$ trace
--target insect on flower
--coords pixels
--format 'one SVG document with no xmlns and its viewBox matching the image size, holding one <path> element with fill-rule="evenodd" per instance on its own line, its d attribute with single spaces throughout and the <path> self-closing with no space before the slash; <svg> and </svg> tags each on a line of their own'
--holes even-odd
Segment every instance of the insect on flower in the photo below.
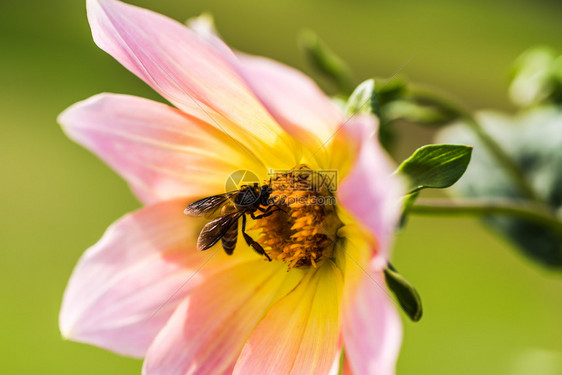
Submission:
<svg viewBox="0 0 562 375">
<path fill-rule="evenodd" d="M 392 237 L 400 216 L 403 185 L 376 137 L 377 121 L 373 115 L 361 114 L 348 118 L 312 80 L 296 70 L 268 59 L 234 52 L 215 35 L 193 30 L 165 16 L 115 0 L 87 0 L 87 12 L 95 43 L 161 94 L 170 105 L 127 95 L 101 94 L 72 105 L 58 117 L 67 136 L 96 154 L 126 180 L 143 207 L 118 219 L 84 254 L 74 270 L 64 295 L 60 315 L 60 329 L 65 338 L 98 346 L 125 355 L 144 358 L 143 375 L 265 374 L 270 375 L 337 374 L 343 353 L 345 375 L 392 375 L 401 342 L 401 321 L 386 290 L 383 272 L 392 246 Z M 257 178 L 243 187 L 225 188 L 226 178 L 239 169 L 253 172 Z M 237 241 L 240 219 L 244 240 Z M 216 251 L 200 251 L 214 246 Z"/>
<path fill-rule="evenodd" d="M 243 185 L 241 189 L 201 199 L 190 204 L 184 211 L 185 215 L 198 216 L 207 215 L 212 218 L 219 211 L 220 216 L 205 225 L 198 238 L 197 247 L 200 251 L 209 249 L 220 240 L 226 253 L 231 255 L 236 245 L 238 232 L 238 220 L 242 217 L 242 233 L 247 244 L 259 254 L 265 255 L 270 262 L 272 260 L 260 244 L 253 240 L 246 232 L 247 213 L 255 220 L 269 216 L 282 209 L 269 198 L 272 191 L 269 185 L 262 185 L 260 188 L 256 182 L 251 186 Z M 263 214 L 255 215 L 255 211 L 261 211 Z"/>
</svg>

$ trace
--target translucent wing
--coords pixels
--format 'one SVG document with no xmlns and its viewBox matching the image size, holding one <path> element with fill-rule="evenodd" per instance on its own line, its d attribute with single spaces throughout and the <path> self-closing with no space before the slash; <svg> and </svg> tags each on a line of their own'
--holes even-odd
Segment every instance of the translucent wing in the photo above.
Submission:
<svg viewBox="0 0 562 375">
<path fill-rule="evenodd" d="M 239 191 L 234 191 L 222 194 L 204 198 L 196 201 L 188 205 L 188 206 L 184 211 L 185 214 L 191 216 L 205 216 L 210 218 L 214 217 L 219 213 L 221 208 L 226 204 L 232 203 L 234 198 Z"/>
<path fill-rule="evenodd" d="M 202 251 L 208 249 L 217 243 L 228 231 L 233 224 L 237 224 L 238 220 L 244 213 L 242 212 L 235 212 L 225 215 L 211 221 L 205 225 L 198 238 L 197 245 L 198 250 Z"/>
</svg>

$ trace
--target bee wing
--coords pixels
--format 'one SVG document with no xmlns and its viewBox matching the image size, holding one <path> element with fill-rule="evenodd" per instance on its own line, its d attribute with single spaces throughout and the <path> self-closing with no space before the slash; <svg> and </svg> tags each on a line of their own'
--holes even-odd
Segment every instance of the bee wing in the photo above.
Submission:
<svg viewBox="0 0 562 375">
<path fill-rule="evenodd" d="M 198 216 L 215 217 L 216 215 L 225 204 L 232 203 L 232 200 L 239 191 L 234 191 L 222 194 L 204 198 L 196 201 L 188 205 L 188 206 L 184 211 L 185 214 L 191 216 Z"/>
<path fill-rule="evenodd" d="M 198 238 L 197 245 L 198 250 L 202 251 L 208 249 L 217 243 L 227 232 L 234 223 L 237 223 L 238 219 L 245 213 L 242 212 L 235 212 L 225 215 L 211 221 L 205 225 Z"/>
</svg>

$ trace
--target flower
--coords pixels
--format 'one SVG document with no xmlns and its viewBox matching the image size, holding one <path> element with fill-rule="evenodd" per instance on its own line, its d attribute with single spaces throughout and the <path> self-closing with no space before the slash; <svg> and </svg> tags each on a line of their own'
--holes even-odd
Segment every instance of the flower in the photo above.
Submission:
<svg viewBox="0 0 562 375">
<path fill-rule="evenodd" d="M 208 33 L 199 34 L 161 15 L 114 0 L 87 0 L 87 11 L 95 42 L 176 107 L 126 95 L 100 94 L 70 107 L 58 118 L 68 136 L 98 155 L 130 184 L 131 189 L 146 206 L 116 221 L 96 244 L 87 250 L 76 266 L 65 292 L 60 315 L 60 329 L 66 338 L 103 347 L 124 355 L 144 358 L 144 374 L 332 374 L 338 371 L 343 348 L 345 374 L 393 374 L 401 339 L 400 321 L 385 289 L 382 275 L 400 210 L 401 182 L 391 174 L 391 165 L 376 141 L 376 118 L 365 114 L 346 119 L 310 79 L 295 70 L 268 59 L 233 53 L 218 37 Z M 325 234 L 305 206 L 287 205 L 276 214 L 249 223 L 248 231 L 275 258 L 270 263 L 239 240 L 233 255 L 228 257 L 219 247 L 200 253 L 195 245 L 204 221 L 183 215 L 186 205 L 200 198 L 223 193 L 226 178 L 236 170 L 253 171 L 262 181 L 285 182 L 308 171 L 323 177 L 326 170 L 337 171 L 336 205 L 329 208 L 319 206 L 320 214 L 332 219 Z M 300 247 L 306 254 L 282 255 L 284 249 L 274 244 L 276 238 L 287 241 L 286 233 L 302 235 Z M 271 192 L 287 198 L 302 191 L 286 186 Z M 319 236 L 330 239 L 325 242 L 305 242 Z M 311 243 L 323 250 L 311 256 Z M 313 218 L 295 224 L 300 216 Z"/>
</svg>

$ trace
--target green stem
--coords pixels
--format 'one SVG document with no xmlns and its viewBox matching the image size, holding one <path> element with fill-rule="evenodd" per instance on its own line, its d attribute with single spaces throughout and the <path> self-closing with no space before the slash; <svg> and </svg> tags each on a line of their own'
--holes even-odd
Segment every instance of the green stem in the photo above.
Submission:
<svg viewBox="0 0 562 375">
<path fill-rule="evenodd" d="M 472 199 L 456 200 L 434 199 L 418 199 L 415 204 L 408 209 L 408 214 L 425 215 L 440 215 L 473 216 L 500 215 L 511 216 L 531 222 L 543 225 L 551 229 L 562 239 L 562 223 L 553 213 L 548 210 L 541 204 L 498 199 L 490 200 Z"/>
<path fill-rule="evenodd" d="M 468 126 L 479 139 L 492 155 L 508 174 L 526 199 L 537 202 L 543 202 L 518 166 L 498 142 L 485 131 L 477 120 L 467 111 L 455 104 L 433 93 L 421 89 L 413 88 L 411 91 L 412 96 L 417 99 L 428 101 L 439 104 L 446 110 L 458 115 L 460 118 L 464 119 Z"/>
</svg>

